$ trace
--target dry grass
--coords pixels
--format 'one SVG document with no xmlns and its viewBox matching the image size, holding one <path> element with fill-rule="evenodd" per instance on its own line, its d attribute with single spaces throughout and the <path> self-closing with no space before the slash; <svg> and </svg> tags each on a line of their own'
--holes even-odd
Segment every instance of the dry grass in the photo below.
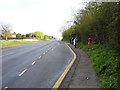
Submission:
<svg viewBox="0 0 120 90">
<path fill-rule="evenodd" d="M 43 42 L 41 41 L 29 41 L 17 40 L 0 40 L 0 48 L 6 48 L 18 46 L 28 44 L 40 42 Z"/>
</svg>

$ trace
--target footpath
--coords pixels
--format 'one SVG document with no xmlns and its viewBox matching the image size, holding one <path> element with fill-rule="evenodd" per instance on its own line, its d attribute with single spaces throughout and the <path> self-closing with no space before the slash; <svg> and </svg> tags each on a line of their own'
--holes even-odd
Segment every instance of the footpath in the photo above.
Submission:
<svg viewBox="0 0 120 90">
<path fill-rule="evenodd" d="M 76 48 L 74 48 L 74 46 L 70 44 L 68 44 L 76 54 L 77 56 L 75 64 L 76 64 L 76 69 L 75 67 L 74 72 L 69 82 L 68 88 L 99 88 L 98 85 L 98 83 L 97 78 L 90 62 L 89 57 L 85 52 L 80 49 Z"/>
</svg>

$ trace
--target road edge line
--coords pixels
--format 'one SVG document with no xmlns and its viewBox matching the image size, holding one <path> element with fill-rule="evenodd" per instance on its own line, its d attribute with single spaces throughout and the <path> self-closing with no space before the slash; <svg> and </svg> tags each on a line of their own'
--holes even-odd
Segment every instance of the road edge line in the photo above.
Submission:
<svg viewBox="0 0 120 90">
<path fill-rule="evenodd" d="M 57 81 L 52 88 L 52 89 L 56 89 L 59 88 L 59 87 L 64 79 L 68 72 L 72 66 L 76 58 L 76 55 L 72 49 L 65 43 L 73 54 L 74 56 L 72 60 L 65 70 L 64 71 Z"/>
</svg>

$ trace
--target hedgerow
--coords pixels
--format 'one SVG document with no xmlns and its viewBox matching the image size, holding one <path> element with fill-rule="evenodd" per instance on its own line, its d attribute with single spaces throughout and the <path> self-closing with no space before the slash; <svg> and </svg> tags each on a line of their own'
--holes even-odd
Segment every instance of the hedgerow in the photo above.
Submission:
<svg viewBox="0 0 120 90">
<path fill-rule="evenodd" d="M 119 77 L 119 72 L 120 72 L 118 64 L 120 59 L 120 57 L 116 52 L 115 50 L 108 47 L 97 44 L 98 45 L 94 44 L 90 47 L 88 47 L 88 46 L 81 43 L 80 44 L 79 42 L 78 47 L 86 52 L 90 57 L 90 59 L 92 66 L 93 67 L 95 72 L 98 77 L 99 85 L 100 88 L 120 88 L 119 79 L 118 81 Z"/>
</svg>

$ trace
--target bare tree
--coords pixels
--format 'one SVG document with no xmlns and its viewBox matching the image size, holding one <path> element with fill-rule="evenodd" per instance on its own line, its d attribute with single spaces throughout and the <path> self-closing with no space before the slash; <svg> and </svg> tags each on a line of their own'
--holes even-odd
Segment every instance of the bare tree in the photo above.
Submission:
<svg viewBox="0 0 120 90">
<path fill-rule="evenodd" d="M 4 38 L 5 36 L 6 41 L 8 38 L 9 36 L 10 38 L 11 32 L 10 34 L 11 28 L 12 27 L 8 24 L 0 24 L 0 28 L 1 34 Z"/>
</svg>

